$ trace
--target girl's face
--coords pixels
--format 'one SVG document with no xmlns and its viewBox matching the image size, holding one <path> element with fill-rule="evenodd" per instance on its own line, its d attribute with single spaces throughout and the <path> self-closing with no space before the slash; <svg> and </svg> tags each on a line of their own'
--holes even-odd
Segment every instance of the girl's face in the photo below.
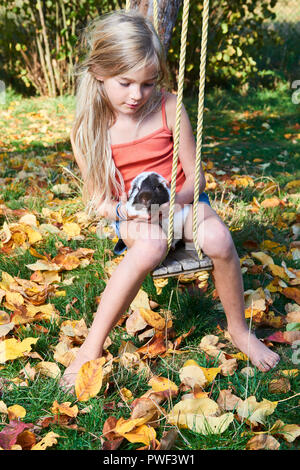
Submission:
<svg viewBox="0 0 300 470">
<path fill-rule="evenodd" d="M 123 75 L 119 75 L 108 78 L 96 77 L 103 82 L 106 93 L 117 115 L 132 115 L 146 103 L 150 97 L 155 87 L 156 81 L 158 75 L 157 68 L 154 64 L 143 67 L 137 71 L 128 72 Z"/>
</svg>

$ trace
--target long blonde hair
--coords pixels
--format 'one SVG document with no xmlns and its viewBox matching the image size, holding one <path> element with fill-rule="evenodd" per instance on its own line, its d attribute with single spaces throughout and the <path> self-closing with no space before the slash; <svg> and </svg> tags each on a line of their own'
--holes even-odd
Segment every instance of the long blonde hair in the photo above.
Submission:
<svg viewBox="0 0 300 470">
<path fill-rule="evenodd" d="M 72 140 L 75 147 L 74 151 L 79 158 L 85 162 L 87 171 L 84 180 L 83 199 L 89 212 L 95 209 L 100 202 L 104 202 L 119 197 L 124 188 L 123 177 L 113 162 L 109 133 L 109 129 L 117 119 L 103 85 L 95 76 L 111 77 L 139 69 L 147 65 L 153 64 L 157 65 L 158 77 L 155 88 L 149 99 L 137 116 L 140 122 L 160 105 L 161 99 L 161 86 L 167 86 L 168 74 L 164 50 L 151 22 L 136 11 L 129 11 L 119 10 L 94 19 L 84 31 L 83 40 L 88 46 L 88 52 L 86 57 L 75 72 L 78 77 L 76 96 L 76 115 L 72 130 Z"/>
</svg>

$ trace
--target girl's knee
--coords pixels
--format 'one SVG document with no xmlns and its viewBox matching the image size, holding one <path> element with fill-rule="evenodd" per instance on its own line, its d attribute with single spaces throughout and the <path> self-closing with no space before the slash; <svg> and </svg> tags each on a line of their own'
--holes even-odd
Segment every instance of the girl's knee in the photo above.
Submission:
<svg viewBox="0 0 300 470">
<path fill-rule="evenodd" d="M 140 240 L 135 243 L 135 247 L 138 251 L 138 262 L 141 267 L 149 271 L 155 268 L 164 258 L 166 254 L 167 250 L 167 240 L 163 239 L 157 240 Z"/>
<path fill-rule="evenodd" d="M 214 223 L 205 226 L 199 229 L 198 236 L 198 242 L 201 247 L 206 254 L 211 257 L 226 258 L 231 257 L 235 249 L 233 241 L 230 232 L 226 226 L 226 225 L 219 221 L 215 221 Z"/>
</svg>

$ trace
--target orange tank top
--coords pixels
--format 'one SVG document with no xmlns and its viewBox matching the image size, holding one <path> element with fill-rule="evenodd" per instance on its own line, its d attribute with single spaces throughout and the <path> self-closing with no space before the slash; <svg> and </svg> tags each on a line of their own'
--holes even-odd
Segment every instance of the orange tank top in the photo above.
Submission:
<svg viewBox="0 0 300 470">
<path fill-rule="evenodd" d="M 170 184 L 171 183 L 173 151 L 173 135 L 167 125 L 165 107 L 165 99 L 162 94 L 162 118 L 163 126 L 151 133 L 139 139 L 121 144 L 111 145 L 112 151 L 112 157 L 117 168 L 120 172 L 124 180 L 125 187 L 125 191 L 128 192 L 132 181 L 137 175 L 143 172 L 154 171 L 162 175 Z M 186 179 L 180 160 L 178 160 L 176 184 L 176 193 L 180 190 Z"/>
</svg>

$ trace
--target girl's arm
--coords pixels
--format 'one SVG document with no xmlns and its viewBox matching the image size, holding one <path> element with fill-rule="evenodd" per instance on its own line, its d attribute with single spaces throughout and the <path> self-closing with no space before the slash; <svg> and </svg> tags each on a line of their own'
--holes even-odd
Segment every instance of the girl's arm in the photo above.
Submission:
<svg viewBox="0 0 300 470">
<path fill-rule="evenodd" d="M 183 206 L 192 203 L 194 199 L 195 164 L 196 149 L 196 145 L 192 127 L 187 113 L 183 104 L 182 107 L 180 128 L 179 153 L 179 158 L 182 165 L 186 180 L 181 189 L 176 195 L 175 202 Z M 175 132 L 176 106 L 177 97 L 170 93 L 166 93 L 166 113 L 168 126 L 173 133 Z M 205 176 L 201 165 L 200 172 L 200 194 L 204 191 L 206 184 Z"/>
</svg>

